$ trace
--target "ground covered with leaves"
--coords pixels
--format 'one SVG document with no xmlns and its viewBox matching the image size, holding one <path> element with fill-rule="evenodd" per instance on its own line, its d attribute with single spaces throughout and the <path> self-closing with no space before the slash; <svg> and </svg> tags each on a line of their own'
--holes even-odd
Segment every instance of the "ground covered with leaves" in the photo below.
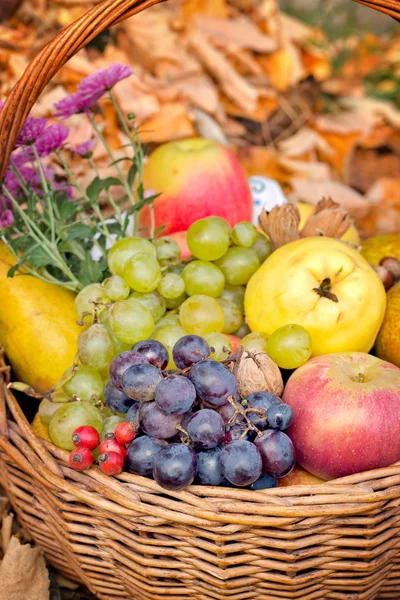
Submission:
<svg viewBox="0 0 400 600">
<path fill-rule="evenodd" d="M 73 91 L 81 78 L 113 62 L 131 64 L 135 74 L 118 85 L 115 94 L 124 113 L 134 113 L 142 142 L 155 146 L 166 141 L 198 135 L 215 139 L 232 147 L 249 175 L 263 175 L 278 181 L 287 197 L 315 204 L 326 195 L 344 206 L 354 218 L 363 236 L 400 229 L 400 34 L 389 19 L 387 29 L 381 26 L 380 35 L 358 30 L 356 25 L 332 33 L 333 19 L 328 19 L 329 28 L 320 29 L 317 19 L 310 19 L 308 24 L 280 11 L 276 0 L 169 0 L 102 34 L 70 61 L 58 74 L 42 95 L 34 110 L 35 116 L 52 117 L 54 103 Z M 92 4 L 83 0 L 27 0 L 11 19 L 0 23 L 0 99 L 4 99 L 37 51 L 63 28 L 80 16 Z M 37 589 L 51 581 L 51 600 L 87 600 L 89 596 L 73 584 L 48 571 L 40 554 L 25 543 L 30 541 L 28 534 L 19 529 L 6 498 L 0 493 L 0 579 L 9 581 L 10 563 L 38 573 Z M 111 106 L 105 100 L 97 117 L 102 131 L 118 157 L 126 141 Z M 90 135 L 89 125 L 78 115 L 67 121 L 72 130 L 69 140 L 72 146 L 86 141 Z M 70 155 L 71 168 L 82 185 L 91 180 L 85 161 L 76 155 Z M 106 154 L 98 147 L 93 158 L 102 177 L 112 174 Z M 30 579 L 29 600 L 38 600 L 46 596 L 33 597 Z M 104 214 L 112 209 L 104 198 Z"/>
</svg>

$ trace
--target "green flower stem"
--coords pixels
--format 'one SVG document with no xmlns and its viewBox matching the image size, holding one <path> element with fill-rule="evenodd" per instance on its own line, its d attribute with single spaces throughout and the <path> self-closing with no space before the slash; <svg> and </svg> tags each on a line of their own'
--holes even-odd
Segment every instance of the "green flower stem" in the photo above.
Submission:
<svg viewBox="0 0 400 600">
<path fill-rule="evenodd" d="M 106 192 L 108 200 L 115 211 L 117 206 L 118 210 L 119 209 L 118 205 L 114 201 L 110 192 L 107 188 Z M 89 161 L 92 168 L 98 177 L 101 178 L 97 166 L 91 157 L 89 157 Z M 120 210 L 116 213 L 115 218 L 123 231 L 124 228 L 121 217 L 122 214 Z M 104 220 L 102 216 L 101 210 L 99 208 L 99 217 L 102 221 L 106 228 L 107 227 Z M 111 238 L 110 241 L 114 241 Z"/>
<path fill-rule="evenodd" d="M 51 236 L 51 241 L 53 245 L 56 238 L 56 227 L 52 202 L 50 195 L 50 192 L 40 158 L 34 144 L 32 144 L 31 148 L 35 157 L 41 180 L 42 185 L 45 192 L 45 197 L 48 208 L 50 222 Z"/>
<path fill-rule="evenodd" d="M 82 196 L 89 204 L 96 214 L 102 226 L 102 232 L 105 237 L 111 242 L 113 242 L 112 238 L 106 223 L 100 209 L 99 209 L 98 205 L 89 198 L 68 166 L 59 152 L 55 152 L 62 166 L 73 184 L 77 189 Z"/>
<path fill-rule="evenodd" d="M 135 200 L 132 191 L 129 186 L 126 178 L 124 174 L 115 159 L 111 149 L 103 135 L 97 125 L 94 119 L 91 115 L 87 115 L 87 116 L 99 140 L 103 145 L 106 151 L 114 164 L 121 182 L 121 184 L 126 192 L 131 203 L 133 205 L 135 204 Z M 119 216 L 121 213 L 120 207 L 113 201 L 112 206 Z"/>
<path fill-rule="evenodd" d="M 36 242 L 48 255 L 56 264 L 59 269 L 68 277 L 74 286 L 74 291 L 78 291 L 82 287 L 80 283 L 69 268 L 59 253 L 57 246 L 53 244 L 49 244 L 49 241 L 35 224 L 26 214 L 24 210 L 22 210 L 18 203 L 3 184 L 3 193 L 9 198 L 12 203 L 14 208 L 18 213 L 26 226 L 30 235 Z"/>
</svg>

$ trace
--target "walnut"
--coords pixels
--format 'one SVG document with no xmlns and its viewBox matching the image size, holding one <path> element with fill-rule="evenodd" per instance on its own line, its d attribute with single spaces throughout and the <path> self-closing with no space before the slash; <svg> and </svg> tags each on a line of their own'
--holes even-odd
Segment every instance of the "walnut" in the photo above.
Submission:
<svg viewBox="0 0 400 600">
<path fill-rule="evenodd" d="M 279 396 L 282 394 L 284 386 L 280 369 L 266 353 L 257 350 L 248 352 L 244 351 L 236 368 L 238 389 L 240 395 L 243 399 L 253 393 L 262 391 L 274 393 Z"/>
</svg>

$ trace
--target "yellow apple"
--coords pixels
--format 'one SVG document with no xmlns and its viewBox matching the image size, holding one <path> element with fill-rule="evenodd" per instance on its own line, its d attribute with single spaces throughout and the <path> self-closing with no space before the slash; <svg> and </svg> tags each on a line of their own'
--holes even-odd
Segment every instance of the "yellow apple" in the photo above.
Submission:
<svg viewBox="0 0 400 600">
<path fill-rule="evenodd" d="M 361 243 L 359 234 L 357 229 L 353 223 L 347 230 L 343 235 L 341 239 L 350 243 L 358 247 Z M 307 219 L 311 213 L 314 207 L 304 202 L 299 202 L 295 204 L 298 206 L 300 213 L 300 218 L 299 231 L 303 228 Z"/>
<path fill-rule="evenodd" d="M 248 282 L 245 297 L 245 308 L 246 320 L 251 330 L 270 334 L 283 325 L 298 324 L 307 329 L 312 339 L 312 357 L 334 352 L 353 351 L 367 352 L 372 348 L 384 317 L 386 305 L 386 293 L 380 278 L 366 260 L 354 249 L 342 241 L 326 237 L 308 237 L 286 244 L 271 254 Z"/>
</svg>

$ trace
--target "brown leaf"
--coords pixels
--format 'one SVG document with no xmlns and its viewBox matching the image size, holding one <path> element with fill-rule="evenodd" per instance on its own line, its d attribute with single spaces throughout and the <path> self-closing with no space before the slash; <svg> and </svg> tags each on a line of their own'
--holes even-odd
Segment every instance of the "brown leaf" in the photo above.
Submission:
<svg viewBox="0 0 400 600">
<path fill-rule="evenodd" d="M 315 181 L 299 179 L 292 179 L 291 184 L 293 188 L 293 195 L 295 200 L 302 200 L 310 204 L 315 205 L 324 197 L 329 197 L 340 204 L 348 211 L 350 215 L 356 218 L 367 214 L 369 209 L 369 202 L 360 194 L 348 186 L 340 182 L 332 181 Z"/>
<path fill-rule="evenodd" d="M 195 16 L 194 23 L 198 31 L 207 36 L 214 42 L 221 46 L 232 45 L 242 48 L 247 48 L 259 53 L 269 53 L 275 51 L 277 46 L 276 42 L 273 38 L 262 33 L 248 17 L 242 16 L 235 19 L 227 19 L 203 16 Z"/>
<path fill-rule="evenodd" d="M 237 73 L 221 52 L 214 48 L 205 36 L 198 31 L 194 31 L 188 40 L 188 44 L 199 58 L 206 68 L 218 82 L 225 94 L 240 106 L 251 111 L 255 109 L 258 98 L 258 90 Z"/>
<path fill-rule="evenodd" d="M 391 177 L 400 178 L 400 153 L 395 153 L 389 145 L 379 146 L 375 148 L 365 148 L 358 144 L 352 151 L 348 157 L 344 174 L 346 183 L 356 189 L 364 193 L 368 191 L 378 179 Z"/>
<path fill-rule="evenodd" d="M 44 559 L 38 548 L 32 548 L 27 544 L 21 545 L 16 537 L 12 537 L 0 566 L 1 600 L 49 600 L 49 579 Z"/>
</svg>

